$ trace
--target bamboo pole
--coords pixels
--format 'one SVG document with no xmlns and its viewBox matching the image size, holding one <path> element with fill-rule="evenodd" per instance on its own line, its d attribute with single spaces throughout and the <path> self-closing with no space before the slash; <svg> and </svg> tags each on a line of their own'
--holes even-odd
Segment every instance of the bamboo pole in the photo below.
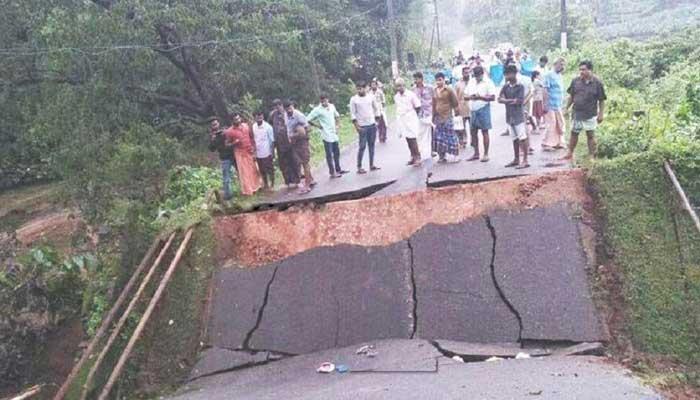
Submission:
<svg viewBox="0 0 700 400">
<path fill-rule="evenodd" d="M 25 400 L 30 398 L 40 393 L 42 388 L 43 387 L 39 385 L 35 385 L 28 389 L 22 393 L 13 397 L 7 399 L 10 400 Z"/>
<path fill-rule="evenodd" d="M 193 233 L 193 228 L 189 228 L 175 256 L 156 291 L 139 323 L 129 341 L 125 349 L 112 372 L 106 385 L 97 400 L 106 400 L 112 388 L 121 374 L 128 358 L 133 350 L 136 343 L 142 334 L 146 324 L 153 313 L 157 304 L 162 296 L 181 258 L 185 251 Z"/>
<path fill-rule="evenodd" d="M 106 344 L 102 349 L 95 362 L 92 366 L 84 383 L 82 389 L 80 399 L 85 400 L 95 375 L 104 359 L 108 353 L 123 327 L 127 321 L 129 316 L 135 307 L 144 291 L 161 263 L 163 258 L 171 245 L 176 233 L 172 233 L 148 272 L 144 278 L 135 294 L 113 330 Z"/>
<path fill-rule="evenodd" d="M 700 234 L 700 219 L 695 211 L 692 206 L 689 200 L 679 182 L 671 166 L 668 161 L 664 161 L 664 168 L 672 183 L 677 193 L 680 198 L 684 208 L 686 209 L 694 223 L 694 224 Z"/>
<path fill-rule="evenodd" d="M 85 363 L 91 356 L 100 340 L 107 331 L 118 311 L 126 300 L 128 295 L 138 278 L 148 265 L 149 262 L 162 242 L 162 238 L 157 238 L 151 245 L 146 254 L 137 268 L 134 272 L 118 298 L 105 318 L 102 322 L 96 333 L 78 362 L 73 368 L 58 392 L 54 395 L 53 400 L 63 400 L 73 382 Z"/>
</svg>

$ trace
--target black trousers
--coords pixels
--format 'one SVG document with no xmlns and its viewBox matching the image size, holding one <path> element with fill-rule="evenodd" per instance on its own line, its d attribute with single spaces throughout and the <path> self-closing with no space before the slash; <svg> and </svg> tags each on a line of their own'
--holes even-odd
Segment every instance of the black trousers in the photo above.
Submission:
<svg viewBox="0 0 700 400">
<path fill-rule="evenodd" d="M 326 159 L 330 174 L 339 173 L 342 171 L 340 164 L 340 151 L 338 142 L 331 142 L 323 141 Z"/>
</svg>

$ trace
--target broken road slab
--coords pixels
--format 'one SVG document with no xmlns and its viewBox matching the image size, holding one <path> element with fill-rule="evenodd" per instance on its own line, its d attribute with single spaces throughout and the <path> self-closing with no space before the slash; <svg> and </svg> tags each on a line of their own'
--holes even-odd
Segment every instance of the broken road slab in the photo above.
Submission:
<svg viewBox="0 0 700 400">
<path fill-rule="evenodd" d="M 347 245 L 317 248 L 286 259 L 279 268 L 277 274 L 270 287 L 269 298 L 259 326 L 251 335 L 250 348 L 272 350 L 285 353 L 301 354 L 383 338 L 410 338 L 413 328 L 413 308 L 410 263 L 410 251 L 405 241 L 385 247 L 366 247 Z"/>
<path fill-rule="evenodd" d="M 182 400 L 217 400 L 221 399 L 254 400 L 300 399 L 309 400 L 372 400 L 399 399 L 404 400 L 447 399 L 523 399 L 632 400 L 658 398 L 654 391 L 645 387 L 626 370 L 611 363 L 595 357 L 552 357 L 467 364 L 457 363 L 439 355 L 430 344 L 421 340 L 391 340 L 373 342 L 379 353 L 374 360 L 355 354 L 356 346 L 293 357 L 250 369 L 244 369 L 200 379 L 185 386 L 175 398 Z M 353 369 L 364 368 L 363 362 L 373 362 L 376 369 L 422 367 L 427 359 L 439 360 L 437 372 L 352 373 Z M 324 362 L 349 365 L 350 373 L 318 374 L 315 369 Z"/>
<path fill-rule="evenodd" d="M 463 342 L 439 339 L 435 341 L 439 348 L 450 353 L 462 356 L 481 356 L 509 358 L 514 358 L 520 353 L 526 353 L 532 356 L 543 356 L 551 354 L 548 350 L 534 348 L 522 349 L 519 343 L 496 343 L 492 344 Z"/>
<path fill-rule="evenodd" d="M 601 356 L 604 352 L 604 348 L 602 343 L 598 342 L 594 342 L 592 343 L 582 343 L 572 346 L 560 349 L 555 350 L 552 354 L 555 356 L 564 356 L 587 355 L 594 355 Z"/>
<path fill-rule="evenodd" d="M 496 278 L 504 295 L 518 312 L 522 320 L 523 327 L 522 340 L 539 340 L 584 342 L 605 341 L 606 337 L 596 314 L 590 291 L 586 270 L 587 261 L 575 218 L 567 205 L 561 203 L 548 207 L 516 212 L 502 211 L 491 214 L 490 221 L 494 229 L 496 244 L 496 255 L 494 261 Z"/>
<path fill-rule="evenodd" d="M 209 336 L 208 341 L 210 346 L 230 350 L 241 349 L 249 332 L 255 327 L 258 315 L 264 303 L 266 289 L 275 271 L 277 264 L 255 269 L 240 268 L 235 266 L 222 268 L 214 274 L 215 288 L 212 299 L 211 314 L 208 332 Z"/>
<path fill-rule="evenodd" d="M 490 232 L 481 217 L 452 225 L 428 225 L 412 236 L 409 242 L 413 250 L 417 303 L 418 326 L 415 337 L 426 339 L 450 338 L 448 339 L 482 343 L 517 342 L 519 335 L 519 326 L 518 321 L 501 299 L 492 281 L 490 270 L 492 255 L 492 241 Z"/>
<path fill-rule="evenodd" d="M 268 361 L 270 357 L 269 352 L 260 352 L 254 353 L 243 351 L 235 351 L 224 349 L 214 348 L 210 348 L 201 353 L 195 366 L 190 373 L 188 380 L 191 381 L 206 376 L 225 371 L 229 371 L 233 369 L 247 367 L 261 364 Z"/>
</svg>

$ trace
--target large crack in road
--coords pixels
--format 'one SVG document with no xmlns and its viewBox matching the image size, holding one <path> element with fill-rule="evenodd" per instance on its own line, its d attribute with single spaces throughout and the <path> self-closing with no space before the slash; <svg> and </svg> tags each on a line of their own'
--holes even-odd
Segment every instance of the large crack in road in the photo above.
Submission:
<svg viewBox="0 0 700 400">
<path fill-rule="evenodd" d="M 415 272 L 415 266 L 414 249 L 410 239 L 407 239 L 406 242 L 410 252 L 410 262 L 409 266 L 410 268 L 412 303 L 413 301 L 412 318 L 413 322 L 412 331 L 410 337 L 411 339 L 415 338 L 416 333 L 418 329 L 418 300 L 416 279 Z"/>
<path fill-rule="evenodd" d="M 265 289 L 262 305 L 258 311 L 257 319 L 254 326 L 252 328 L 246 335 L 242 347 L 244 350 L 253 351 L 258 351 L 250 348 L 250 342 L 254 333 L 259 327 L 262 321 L 265 309 L 268 303 L 270 292 L 271 287 L 274 281 L 278 271 L 280 265 L 276 265 L 273 273 Z"/>
<path fill-rule="evenodd" d="M 519 312 L 509 300 L 500 286 L 498 280 L 496 272 L 496 268 L 497 240 L 498 240 L 496 230 L 489 215 L 485 215 L 484 218 L 486 225 L 491 234 L 493 244 L 492 247 L 492 255 L 491 262 L 489 267 L 493 284 L 500 298 L 518 321 L 518 337 L 517 342 L 522 344 L 523 326 L 522 318 Z"/>
</svg>

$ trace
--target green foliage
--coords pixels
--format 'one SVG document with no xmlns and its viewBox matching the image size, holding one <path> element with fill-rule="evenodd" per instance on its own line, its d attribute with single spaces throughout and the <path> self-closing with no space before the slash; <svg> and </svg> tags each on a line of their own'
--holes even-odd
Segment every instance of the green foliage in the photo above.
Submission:
<svg viewBox="0 0 700 400">
<path fill-rule="evenodd" d="M 184 227 L 208 219 L 212 210 L 213 197 L 209 196 L 212 192 L 220 189 L 222 182 L 221 170 L 205 167 L 197 167 L 181 166 L 174 169 L 170 174 L 165 193 L 164 199 L 159 205 L 157 215 L 153 224 L 158 229 L 172 229 Z M 231 186 L 234 196 L 238 196 L 240 190 L 237 182 L 234 178 Z"/>
<path fill-rule="evenodd" d="M 625 299 L 630 308 L 628 319 L 632 338 L 637 348 L 650 352 L 671 355 L 690 363 L 700 363 L 700 320 L 696 311 L 700 304 L 700 235 L 694 228 L 686 212 L 678 206 L 678 200 L 662 170 L 662 160 L 671 157 L 675 165 L 682 165 L 694 156 L 691 152 L 699 150 L 697 143 L 692 150 L 685 144 L 670 145 L 666 143 L 647 152 L 627 155 L 595 163 L 592 169 L 592 181 L 598 192 L 606 220 L 605 240 L 610 254 L 623 273 Z"/>
</svg>

